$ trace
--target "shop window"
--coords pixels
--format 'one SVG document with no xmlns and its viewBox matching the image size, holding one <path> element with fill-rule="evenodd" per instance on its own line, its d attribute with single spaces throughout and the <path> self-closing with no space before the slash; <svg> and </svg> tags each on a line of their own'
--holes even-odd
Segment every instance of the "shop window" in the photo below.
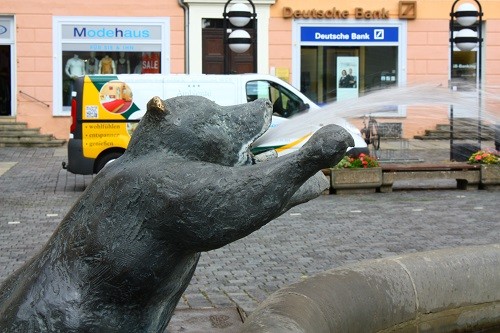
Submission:
<svg viewBox="0 0 500 333">
<path fill-rule="evenodd" d="M 469 91 L 474 90 L 476 86 L 477 74 L 477 51 L 453 51 L 452 67 L 451 72 L 452 85 L 457 89 L 463 91 Z"/>
<path fill-rule="evenodd" d="M 461 91 L 474 91 L 476 88 L 478 69 L 478 56 L 477 47 L 469 51 L 462 51 L 457 48 L 455 48 L 452 53 L 452 62 L 451 74 L 452 86 Z M 453 23 L 453 28 L 454 34 L 464 28 L 455 21 Z M 479 30 L 478 21 L 468 28 L 476 32 Z"/>
<path fill-rule="evenodd" d="M 54 113 L 60 115 L 69 115 L 71 98 L 74 84 L 74 78 L 84 75 L 108 75 L 160 73 L 167 74 L 170 66 L 168 62 L 170 46 L 169 33 L 169 18 L 165 17 L 151 18 L 131 17 L 133 18 L 115 17 L 54 17 L 53 41 L 58 41 L 54 43 Z"/>
<path fill-rule="evenodd" d="M 352 96 L 353 91 L 356 96 L 360 96 L 372 90 L 398 85 L 398 46 L 356 46 L 352 47 L 338 46 L 301 46 L 301 91 L 312 100 L 320 104 L 325 104 L 338 100 L 345 95 Z"/>
</svg>

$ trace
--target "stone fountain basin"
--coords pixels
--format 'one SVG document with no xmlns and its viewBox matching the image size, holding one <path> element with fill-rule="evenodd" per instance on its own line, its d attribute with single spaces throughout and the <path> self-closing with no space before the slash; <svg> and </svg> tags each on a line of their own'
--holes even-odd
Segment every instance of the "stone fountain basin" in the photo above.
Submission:
<svg viewBox="0 0 500 333">
<path fill-rule="evenodd" d="M 254 311 L 245 322 L 241 332 L 263 332 L 276 333 L 311 332 L 315 333 L 339 332 L 477 332 L 481 330 L 500 326 L 500 243 L 490 245 L 452 248 L 365 261 L 360 263 L 326 271 L 301 282 L 286 287 L 273 294 Z"/>
</svg>

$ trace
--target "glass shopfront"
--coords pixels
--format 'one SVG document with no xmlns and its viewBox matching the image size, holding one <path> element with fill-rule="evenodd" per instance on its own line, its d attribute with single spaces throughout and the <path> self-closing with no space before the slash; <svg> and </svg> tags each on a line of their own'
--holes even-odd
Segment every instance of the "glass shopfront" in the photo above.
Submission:
<svg viewBox="0 0 500 333">
<path fill-rule="evenodd" d="M 13 62 L 15 58 L 13 55 L 14 49 L 14 19 L 11 17 L 0 17 L 0 116 L 10 116 L 14 114 L 12 101 L 15 100 L 14 93 L 13 75 L 12 74 L 14 66 Z"/>
<path fill-rule="evenodd" d="M 339 24 L 332 21 L 328 23 L 297 20 L 294 29 L 294 38 L 300 41 L 294 55 L 294 59 L 301 59 L 295 62 L 300 68 L 294 68 L 294 73 L 300 73 L 300 81 L 295 74 L 294 78 L 294 85 L 300 86 L 302 92 L 320 105 L 343 99 L 358 97 L 372 90 L 393 86 L 404 82 L 406 51 L 405 47 L 401 42 L 406 31 L 405 23 L 399 21 L 391 23 L 387 21 L 381 23 L 369 22 L 365 24 L 356 22 L 356 24 L 350 23 Z"/>
<path fill-rule="evenodd" d="M 398 48 L 393 46 L 359 46 L 355 47 L 315 46 L 302 46 L 301 51 L 301 88 L 302 92 L 317 103 L 322 104 L 345 98 L 356 97 L 367 91 L 395 85 L 397 84 L 398 61 Z"/>
<path fill-rule="evenodd" d="M 170 67 L 169 62 L 169 18 L 134 18 L 129 20 L 113 18 L 87 18 L 59 17 L 54 19 L 54 41 L 60 41 L 54 45 L 54 105 L 60 105 L 60 108 L 54 106 L 54 113 L 58 115 L 68 115 L 71 102 L 71 96 L 74 78 L 80 76 L 88 74 L 104 74 L 108 75 L 125 74 L 168 73 Z"/>
</svg>

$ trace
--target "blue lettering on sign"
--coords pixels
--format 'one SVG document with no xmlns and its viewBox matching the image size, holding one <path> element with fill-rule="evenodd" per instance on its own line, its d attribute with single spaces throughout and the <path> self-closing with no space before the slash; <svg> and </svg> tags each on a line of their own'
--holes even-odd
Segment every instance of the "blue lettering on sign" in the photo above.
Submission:
<svg viewBox="0 0 500 333">
<path fill-rule="evenodd" d="M 134 51 L 135 49 L 135 45 L 127 45 L 129 44 L 124 45 L 104 44 L 90 44 L 89 46 L 89 50 L 92 51 L 103 51 L 101 50 L 110 51 Z"/>
<path fill-rule="evenodd" d="M 7 31 L 7 27 L 6 27 L 2 25 L 0 25 L 0 35 L 6 33 Z"/>
<path fill-rule="evenodd" d="M 304 42 L 371 42 L 398 42 L 399 31 L 399 27 L 301 27 L 301 41 Z"/>
<path fill-rule="evenodd" d="M 151 32 L 147 29 L 122 29 L 118 28 L 112 29 L 103 28 L 97 29 L 89 29 L 85 27 L 79 29 L 78 27 L 74 27 L 73 32 L 73 37 L 88 38 L 114 38 L 133 39 L 131 38 L 140 39 L 146 39 L 151 37 Z"/>
</svg>

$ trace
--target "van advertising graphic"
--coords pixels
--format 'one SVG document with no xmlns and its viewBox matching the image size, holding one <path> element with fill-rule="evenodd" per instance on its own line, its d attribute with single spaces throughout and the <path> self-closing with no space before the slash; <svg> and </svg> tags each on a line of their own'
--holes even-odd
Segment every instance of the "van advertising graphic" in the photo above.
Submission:
<svg viewBox="0 0 500 333">
<path fill-rule="evenodd" d="M 84 97 L 83 104 L 84 111 L 82 115 L 82 133 L 85 140 L 83 146 L 84 156 L 96 156 L 104 149 L 115 147 L 126 147 L 131 136 L 144 112 L 135 104 L 133 90 L 130 85 L 121 80 L 119 76 L 113 75 L 108 76 L 100 75 L 98 76 L 86 76 L 85 79 L 87 91 Z"/>
<path fill-rule="evenodd" d="M 110 112 L 114 113 L 121 114 L 129 110 L 133 103 L 133 94 L 129 86 L 124 82 L 116 80 L 105 83 L 100 91 L 100 102 L 104 109 Z"/>
</svg>

